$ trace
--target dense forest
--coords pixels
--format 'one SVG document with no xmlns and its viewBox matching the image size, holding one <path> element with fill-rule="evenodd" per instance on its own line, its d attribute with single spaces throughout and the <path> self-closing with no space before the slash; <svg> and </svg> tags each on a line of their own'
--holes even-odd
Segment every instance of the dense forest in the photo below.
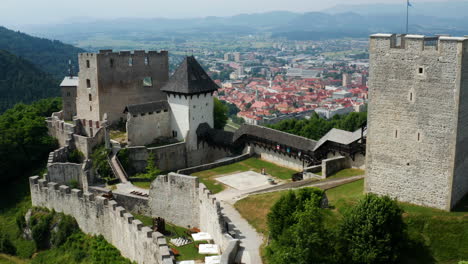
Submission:
<svg viewBox="0 0 468 264">
<path fill-rule="evenodd" d="M 0 26 L 0 50 L 5 50 L 15 55 L 31 62 L 43 71 L 52 74 L 56 79 L 60 79 L 68 73 L 68 61 L 71 59 L 74 65 L 77 65 L 77 54 L 85 51 L 71 45 L 65 44 L 59 41 L 55 41 L 31 36 L 23 33 L 10 30 Z M 4 69 L 0 69 L 1 72 Z"/>
<path fill-rule="evenodd" d="M 35 65 L 4 50 L 0 50 L 0 113 L 20 102 L 27 103 L 40 99 L 59 95 L 59 82 L 50 75 L 38 69 Z"/>
<path fill-rule="evenodd" d="M 301 120 L 291 119 L 285 120 L 273 125 L 270 125 L 271 128 L 279 130 L 285 132 L 309 138 L 314 140 L 318 140 L 322 137 L 329 131 L 333 128 L 340 129 L 353 132 L 358 129 L 366 122 L 367 118 L 367 112 L 363 112 L 357 113 L 354 112 L 349 114 L 341 116 L 342 115 L 335 115 L 332 119 L 328 120 L 320 117 L 315 113 L 314 113 L 309 120 L 305 119 Z"/>
<path fill-rule="evenodd" d="M 57 98 L 51 98 L 38 101 L 30 105 L 18 104 L 1 115 L 0 116 L 0 182 L 7 182 L 18 177 L 45 162 L 50 151 L 54 150 L 57 146 L 56 140 L 47 134 L 47 128 L 44 119 L 52 113 L 61 109 L 61 100 Z"/>
</svg>

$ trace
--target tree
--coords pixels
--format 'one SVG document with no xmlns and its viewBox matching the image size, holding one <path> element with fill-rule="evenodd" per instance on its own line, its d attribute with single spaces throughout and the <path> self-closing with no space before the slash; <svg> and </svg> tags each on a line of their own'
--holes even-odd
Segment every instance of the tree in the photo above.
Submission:
<svg viewBox="0 0 468 264">
<path fill-rule="evenodd" d="M 213 111 L 214 121 L 214 128 L 217 129 L 223 129 L 225 126 L 227 122 L 228 118 L 227 114 L 228 112 L 228 107 L 222 103 L 219 99 L 215 98 L 214 99 L 214 107 Z"/>
<path fill-rule="evenodd" d="M 379 264 L 380 263 L 397 263 L 400 257 L 400 253 L 406 240 L 406 227 L 402 217 L 403 210 L 399 206 L 396 201 L 386 196 L 382 197 L 372 194 L 368 194 L 354 207 L 346 214 L 339 228 L 339 244 L 338 251 L 341 255 L 342 260 L 351 263 Z"/>
<path fill-rule="evenodd" d="M 324 193 L 320 190 L 311 188 L 302 190 L 295 192 L 289 192 L 280 199 L 275 205 L 276 207 L 268 217 L 270 232 L 274 230 L 276 234 L 271 233 L 272 241 L 266 252 L 269 263 L 276 264 L 297 263 L 301 264 L 316 263 L 334 263 L 333 240 L 329 231 L 325 228 L 323 212 L 320 208 L 320 203 Z M 274 216 L 285 221 L 278 221 L 274 225 Z"/>
</svg>

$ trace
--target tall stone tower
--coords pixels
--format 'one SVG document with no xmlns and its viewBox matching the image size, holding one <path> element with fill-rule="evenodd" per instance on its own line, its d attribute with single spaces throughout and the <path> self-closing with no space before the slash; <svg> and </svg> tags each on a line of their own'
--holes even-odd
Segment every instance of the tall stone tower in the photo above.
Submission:
<svg viewBox="0 0 468 264">
<path fill-rule="evenodd" d="M 366 162 L 367 175 L 365 185 L 366 191 L 394 197 L 401 201 L 447 210 L 451 210 L 468 191 L 468 39 L 455 37 L 426 37 L 419 35 L 376 34 L 370 37 L 370 63 L 368 132 L 367 139 Z"/>
<path fill-rule="evenodd" d="M 180 140 L 185 140 L 187 149 L 189 151 L 198 149 L 196 131 L 199 125 L 203 123 L 208 123 L 212 128 L 214 126 L 213 107 L 214 107 L 213 94 L 218 88 L 201 66 L 193 56 L 188 56 L 182 63 L 172 76 L 167 84 L 162 89 L 167 95 L 168 102 L 171 108 L 172 115 L 172 134 Z"/>
<path fill-rule="evenodd" d="M 165 96 L 160 90 L 162 86 L 166 83 L 169 77 L 168 55 L 167 51 L 158 52 L 154 51 L 144 52 L 146 51 L 123 52 L 112 52 L 112 50 L 103 50 L 98 53 L 83 53 L 79 54 L 79 86 L 77 92 L 77 117 L 86 121 L 101 121 L 105 113 L 110 122 L 115 123 L 126 116 L 123 112 L 126 105 L 139 104 L 154 101 L 165 100 Z"/>
</svg>

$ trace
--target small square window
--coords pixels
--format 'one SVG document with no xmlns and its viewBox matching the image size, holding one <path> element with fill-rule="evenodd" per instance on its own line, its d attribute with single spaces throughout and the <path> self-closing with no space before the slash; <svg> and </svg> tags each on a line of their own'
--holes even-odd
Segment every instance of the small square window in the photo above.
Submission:
<svg viewBox="0 0 468 264">
<path fill-rule="evenodd" d="M 424 68 L 423 67 L 419 67 L 418 69 L 418 73 L 421 74 L 425 73 L 424 72 Z"/>
<path fill-rule="evenodd" d="M 148 65 L 149 63 L 149 58 L 147 57 L 145 57 L 145 65 Z"/>
<path fill-rule="evenodd" d="M 132 116 L 136 118 L 137 116 L 138 115 L 134 115 Z"/>
<path fill-rule="evenodd" d="M 129 66 L 133 66 L 133 58 L 129 58 L 128 63 Z"/>
<path fill-rule="evenodd" d="M 91 83 L 90 79 L 87 79 L 86 82 L 87 88 L 91 88 Z"/>
<path fill-rule="evenodd" d="M 114 65 L 114 60 L 112 59 L 110 59 L 110 67 L 112 68 Z"/>
<path fill-rule="evenodd" d="M 165 108 L 164 112 L 168 112 L 167 108 L 166 110 Z"/>
<path fill-rule="evenodd" d="M 162 112 L 160 111 L 155 112 L 158 114 Z"/>
<path fill-rule="evenodd" d="M 145 113 L 141 113 L 141 116 L 145 116 Z"/>
<path fill-rule="evenodd" d="M 153 113 L 154 112 L 149 112 L 148 115 L 152 115 Z"/>
<path fill-rule="evenodd" d="M 90 61 L 88 60 L 86 60 L 86 67 L 89 68 L 90 68 Z"/>
<path fill-rule="evenodd" d="M 151 87 L 152 85 L 152 78 L 150 77 L 145 77 L 143 80 L 143 86 L 146 87 Z"/>
</svg>

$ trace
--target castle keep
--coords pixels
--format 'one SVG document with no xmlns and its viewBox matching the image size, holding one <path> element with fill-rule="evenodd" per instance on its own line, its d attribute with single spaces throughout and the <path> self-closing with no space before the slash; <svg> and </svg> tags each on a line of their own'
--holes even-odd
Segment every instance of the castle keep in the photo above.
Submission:
<svg viewBox="0 0 468 264">
<path fill-rule="evenodd" d="M 417 35 L 376 34 L 370 37 L 370 71 L 368 128 L 366 158 L 366 166 L 367 174 L 365 187 L 367 192 L 393 196 L 401 201 L 448 210 L 452 209 L 468 191 L 468 42 L 468 38 L 463 38 L 442 36 L 438 37 L 428 37 Z"/>
</svg>

